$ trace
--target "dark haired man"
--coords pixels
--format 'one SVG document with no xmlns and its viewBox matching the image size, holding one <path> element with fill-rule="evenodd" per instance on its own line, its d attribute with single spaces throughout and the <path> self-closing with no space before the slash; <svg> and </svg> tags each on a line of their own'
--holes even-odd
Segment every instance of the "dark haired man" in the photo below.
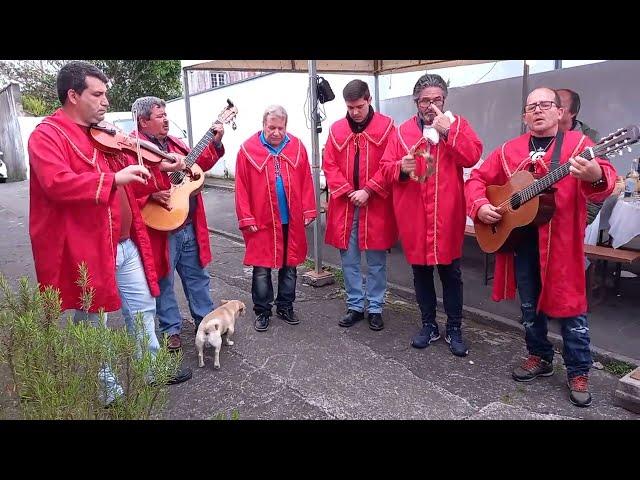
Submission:
<svg viewBox="0 0 640 480">
<path fill-rule="evenodd" d="M 368 84 L 361 80 L 353 80 L 344 87 L 343 94 L 347 109 L 346 117 L 332 124 L 324 150 L 323 168 L 331 197 L 328 209 L 325 242 L 340 250 L 347 300 L 347 313 L 338 323 L 343 327 L 349 327 L 364 318 L 365 297 L 368 303 L 368 323 L 372 330 L 383 330 L 382 309 L 386 287 L 386 252 L 397 241 L 397 235 L 389 187 L 380 170 L 380 161 L 390 135 L 395 132 L 392 119 L 373 110 Z M 367 266 L 366 291 L 363 287 L 363 280 L 361 272 L 361 251 L 365 252 Z"/>
</svg>

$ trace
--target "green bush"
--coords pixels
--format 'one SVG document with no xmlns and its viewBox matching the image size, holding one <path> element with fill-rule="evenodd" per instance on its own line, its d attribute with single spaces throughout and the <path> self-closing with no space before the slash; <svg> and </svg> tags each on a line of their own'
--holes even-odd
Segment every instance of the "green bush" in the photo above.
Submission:
<svg viewBox="0 0 640 480">
<path fill-rule="evenodd" d="M 29 94 L 23 94 L 22 97 L 22 107 L 24 111 L 29 113 L 35 116 L 44 116 L 52 114 L 56 108 L 55 104 L 48 104 L 46 100 L 37 97 Z"/>
<path fill-rule="evenodd" d="M 134 335 L 127 333 L 125 329 L 112 329 L 105 327 L 94 327 L 84 322 L 74 324 L 70 316 L 61 322 L 61 302 L 58 291 L 50 288 L 41 291 L 25 278 L 21 278 L 17 293 L 13 292 L 5 276 L 0 271 L 0 359 L 7 364 L 12 384 L 3 390 L 4 394 L 17 395 L 21 415 L 27 419 L 147 419 L 158 412 L 166 403 L 167 391 L 165 384 L 177 371 L 181 360 L 180 356 L 168 352 L 165 343 L 155 357 L 148 351 L 146 337 L 139 346 Z M 108 365 L 125 393 L 107 409 L 99 398 L 103 387 L 99 379 L 100 372 Z M 83 291 L 83 307 L 87 310 L 93 295 L 85 265 L 80 265 L 80 283 Z M 136 319 L 136 332 L 143 332 L 141 314 Z"/>
</svg>

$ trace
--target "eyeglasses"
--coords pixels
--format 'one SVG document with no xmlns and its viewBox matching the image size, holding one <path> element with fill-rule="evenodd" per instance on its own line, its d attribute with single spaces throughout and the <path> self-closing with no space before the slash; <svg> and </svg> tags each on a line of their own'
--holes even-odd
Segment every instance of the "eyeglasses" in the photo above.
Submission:
<svg viewBox="0 0 640 480">
<path fill-rule="evenodd" d="M 423 107 L 427 107 L 431 105 L 432 104 L 440 105 L 444 103 L 444 99 L 441 97 L 439 97 L 432 100 L 427 98 L 422 98 L 417 101 L 418 105 Z"/>
<path fill-rule="evenodd" d="M 539 106 L 541 110 L 549 110 L 554 105 L 558 106 L 557 105 L 554 101 L 541 101 L 541 102 L 529 104 L 525 105 L 524 110 L 524 112 L 529 113 L 533 113 L 536 109 Z"/>
</svg>

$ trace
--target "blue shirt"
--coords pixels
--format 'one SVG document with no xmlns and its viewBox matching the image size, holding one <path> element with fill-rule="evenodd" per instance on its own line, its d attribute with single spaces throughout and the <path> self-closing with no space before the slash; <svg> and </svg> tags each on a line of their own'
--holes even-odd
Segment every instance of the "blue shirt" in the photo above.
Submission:
<svg viewBox="0 0 640 480">
<path fill-rule="evenodd" d="M 275 181 L 277 194 L 279 211 L 282 224 L 289 224 L 289 213 L 287 200 L 282 178 L 280 172 L 279 163 L 279 159 L 276 159 L 277 164 L 276 169 L 276 177 Z M 286 135 L 281 143 L 275 147 L 267 142 L 263 132 L 260 133 L 260 141 L 271 154 L 277 157 L 291 139 Z"/>
</svg>

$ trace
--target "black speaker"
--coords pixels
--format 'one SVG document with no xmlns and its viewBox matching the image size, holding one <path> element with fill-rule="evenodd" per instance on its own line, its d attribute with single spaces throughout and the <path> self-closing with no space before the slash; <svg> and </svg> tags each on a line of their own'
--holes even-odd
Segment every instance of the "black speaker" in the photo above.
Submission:
<svg viewBox="0 0 640 480">
<path fill-rule="evenodd" d="M 335 99 L 335 95 L 330 86 L 328 82 L 322 77 L 318 77 L 317 88 L 317 97 L 319 102 L 323 104 L 327 102 Z"/>
</svg>

